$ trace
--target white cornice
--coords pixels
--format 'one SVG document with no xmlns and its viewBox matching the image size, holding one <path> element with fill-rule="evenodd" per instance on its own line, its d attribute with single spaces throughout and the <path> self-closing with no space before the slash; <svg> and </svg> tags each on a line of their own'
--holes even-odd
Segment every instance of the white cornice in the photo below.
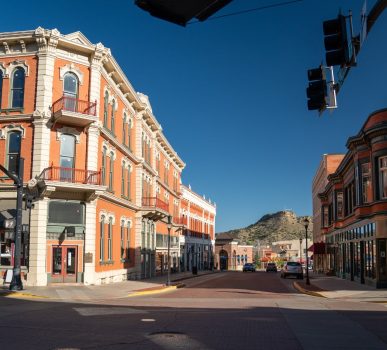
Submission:
<svg viewBox="0 0 387 350">
<path fill-rule="evenodd" d="M 106 191 L 102 193 L 99 198 L 113 202 L 122 206 L 122 207 L 131 209 L 135 211 L 139 211 L 141 208 L 137 206 L 131 202 L 127 200 L 115 196 L 111 193 Z"/>
<path fill-rule="evenodd" d="M 181 186 L 182 192 L 182 199 L 188 200 L 188 201 L 197 205 L 205 210 L 214 215 L 216 215 L 216 209 L 215 205 L 211 204 L 205 200 L 200 196 L 191 190 L 185 187 L 186 186 Z"/>
</svg>

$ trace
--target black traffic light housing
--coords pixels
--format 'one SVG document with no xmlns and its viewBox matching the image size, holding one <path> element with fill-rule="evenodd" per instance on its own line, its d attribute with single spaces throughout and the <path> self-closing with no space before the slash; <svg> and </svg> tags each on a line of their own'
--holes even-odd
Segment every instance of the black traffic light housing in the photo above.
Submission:
<svg viewBox="0 0 387 350">
<path fill-rule="evenodd" d="M 153 16 L 179 25 L 184 26 L 192 19 L 195 18 L 200 21 L 204 21 L 232 1 L 233 0 L 135 0 L 134 3 L 140 8 L 148 12 Z"/>
<path fill-rule="evenodd" d="M 340 14 L 336 19 L 328 20 L 323 22 L 324 44 L 326 51 L 326 62 L 327 66 L 346 66 L 351 64 L 351 58 L 349 52 L 349 45 L 347 32 L 346 17 Z"/>
<path fill-rule="evenodd" d="M 327 105 L 327 95 L 328 93 L 327 88 L 327 84 L 324 69 L 322 65 L 320 67 L 313 69 L 308 70 L 308 79 L 309 83 L 306 92 L 308 99 L 307 106 L 308 104 L 308 110 L 317 110 L 321 111 L 325 109 Z"/>
</svg>

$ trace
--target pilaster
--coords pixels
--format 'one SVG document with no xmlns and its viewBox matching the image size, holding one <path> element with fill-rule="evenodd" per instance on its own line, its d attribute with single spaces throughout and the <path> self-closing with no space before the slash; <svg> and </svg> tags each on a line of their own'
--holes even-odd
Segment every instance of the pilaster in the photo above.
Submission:
<svg viewBox="0 0 387 350">
<path fill-rule="evenodd" d="M 29 270 L 27 280 L 27 285 L 38 286 L 43 286 L 47 285 L 47 274 L 46 261 L 47 253 L 46 240 L 47 224 L 48 198 L 43 198 L 35 203 L 34 207 L 31 211 L 30 228 L 30 235 Z"/>
<path fill-rule="evenodd" d="M 90 170 L 94 171 L 98 171 L 98 155 L 101 153 L 98 148 L 100 131 L 99 130 L 97 123 L 93 123 L 93 124 L 89 126 L 88 131 L 87 155 L 87 169 Z"/>
<path fill-rule="evenodd" d="M 86 203 L 85 226 L 85 257 L 84 284 L 88 285 L 97 283 L 96 282 L 95 264 L 96 258 L 96 225 L 97 219 L 96 204 L 96 200 Z"/>
</svg>

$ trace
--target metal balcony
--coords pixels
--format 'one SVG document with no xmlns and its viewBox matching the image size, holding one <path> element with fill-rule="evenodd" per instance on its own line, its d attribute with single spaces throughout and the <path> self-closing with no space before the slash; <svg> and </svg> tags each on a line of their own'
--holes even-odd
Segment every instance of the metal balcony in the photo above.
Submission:
<svg viewBox="0 0 387 350">
<path fill-rule="evenodd" d="M 63 167 L 51 166 L 52 167 L 45 168 L 39 177 L 40 180 L 44 180 L 61 182 L 82 184 L 97 185 L 101 185 L 101 171 L 93 171 L 81 169 L 67 168 Z"/>
<path fill-rule="evenodd" d="M 90 124 L 96 120 L 97 102 L 92 102 L 80 100 L 72 97 L 67 96 L 63 96 L 53 103 L 52 110 L 54 121 L 59 121 L 60 123 L 67 124 L 84 127 Z"/>
<path fill-rule="evenodd" d="M 142 200 L 142 206 L 143 216 L 151 219 L 155 221 L 161 220 L 162 219 L 170 215 L 169 212 L 169 204 L 156 197 L 143 197 Z"/>
</svg>

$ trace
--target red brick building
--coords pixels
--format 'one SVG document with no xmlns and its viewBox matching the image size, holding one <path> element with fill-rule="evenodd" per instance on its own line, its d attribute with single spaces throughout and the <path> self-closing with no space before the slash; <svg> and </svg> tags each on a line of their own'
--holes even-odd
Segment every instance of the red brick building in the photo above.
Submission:
<svg viewBox="0 0 387 350">
<path fill-rule="evenodd" d="M 24 177 L 25 191 L 34 196 L 34 208 L 23 211 L 24 226 L 22 257 L 24 282 L 33 285 L 44 285 L 55 282 L 75 282 L 89 284 L 107 283 L 134 278 L 148 278 L 167 267 L 165 253 L 169 234 L 171 238 L 172 268 L 179 269 L 180 250 L 179 239 L 187 222 L 183 218 L 181 176 L 185 164 L 166 138 L 154 114 L 148 96 L 136 91 L 108 48 L 101 43 L 93 44 L 80 32 L 63 35 L 57 29 L 50 30 L 39 27 L 35 30 L 0 34 L 3 46 L 0 52 L 0 163 L 12 171 L 18 174 L 18 158 L 25 158 Z M 8 178 L 0 177 L 0 221 L 14 216 L 15 190 Z M 3 230 L 0 234 L 1 261 L 0 270 L 9 269 L 13 263 L 13 236 Z M 213 236 L 215 221 L 215 206 L 210 211 L 196 204 L 198 212 L 202 212 L 201 225 L 194 229 L 201 234 Z"/>
<path fill-rule="evenodd" d="M 328 183 L 323 191 L 319 195 L 321 202 L 321 231 L 324 236 L 332 268 L 338 276 L 359 282 L 381 287 L 387 287 L 387 153 L 387 110 L 383 109 L 372 113 L 368 118 L 357 135 L 349 138 L 347 142 L 348 151 L 334 173 L 328 176 Z"/>
</svg>

